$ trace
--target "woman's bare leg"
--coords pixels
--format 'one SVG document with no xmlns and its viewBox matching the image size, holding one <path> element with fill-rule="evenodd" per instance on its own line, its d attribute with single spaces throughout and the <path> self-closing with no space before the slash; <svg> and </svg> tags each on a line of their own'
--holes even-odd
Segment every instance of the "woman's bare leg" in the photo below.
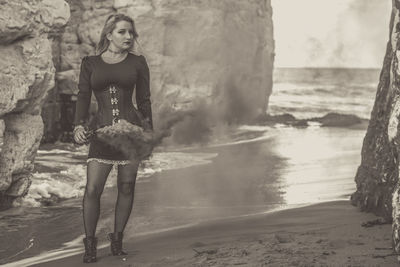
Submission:
<svg viewBox="0 0 400 267">
<path fill-rule="evenodd" d="M 97 223 L 99 218 L 100 210 L 100 198 L 104 188 L 105 183 L 113 165 L 109 164 L 102 163 L 95 161 L 90 161 L 87 166 L 87 180 L 83 202 L 83 216 L 85 231 L 87 237 L 94 237 L 95 235 Z"/>
<path fill-rule="evenodd" d="M 115 210 L 115 216 L 114 233 L 123 232 L 132 210 L 134 195 L 135 185 L 137 173 L 139 162 L 123 165 L 119 165 L 118 168 L 117 185 L 118 183 L 118 195 Z"/>
</svg>

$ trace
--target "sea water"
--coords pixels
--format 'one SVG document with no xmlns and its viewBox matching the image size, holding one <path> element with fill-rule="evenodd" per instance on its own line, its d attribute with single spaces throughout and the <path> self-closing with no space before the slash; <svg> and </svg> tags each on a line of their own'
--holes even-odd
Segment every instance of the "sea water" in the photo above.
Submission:
<svg viewBox="0 0 400 267">
<path fill-rule="evenodd" d="M 361 118 L 369 119 L 373 106 L 380 73 L 380 69 L 364 69 L 308 68 L 277 68 L 274 72 L 273 92 L 269 100 L 268 113 L 275 114 L 289 113 L 300 119 L 305 119 L 315 117 L 320 117 L 330 112 L 355 115 Z"/>
</svg>

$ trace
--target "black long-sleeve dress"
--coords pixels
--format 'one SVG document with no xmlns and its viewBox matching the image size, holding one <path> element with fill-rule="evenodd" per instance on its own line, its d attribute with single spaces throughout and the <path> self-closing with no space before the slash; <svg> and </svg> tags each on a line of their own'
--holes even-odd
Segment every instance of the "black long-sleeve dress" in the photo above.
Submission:
<svg viewBox="0 0 400 267">
<path fill-rule="evenodd" d="M 86 56 L 82 60 L 78 86 L 79 90 L 77 98 L 74 122 L 75 126 L 80 125 L 88 126 L 94 130 L 109 125 L 113 125 L 123 119 L 133 124 L 141 126 L 145 123 L 152 129 L 152 114 L 150 96 L 149 69 L 145 57 L 128 53 L 125 59 L 120 62 L 112 64 L 107 63 L 102 59 L 100 55 L 92 56 Z M 111 146 L 103 142 L 95 136 L 90 140 L 88 157 L 87 161 L 96 160 L 100 162 L 112 164 L 126 164 L 130 162 L 127 155 Z M 92 92 L 94 93 L 98 106 L 97 112 L 90 124 L 88 121 L 89 115 L 89 109 Z M 132 98 L 135 87 L 136 89 L 136 102 L 138 110 L 133 105 Z"/>
</svg>

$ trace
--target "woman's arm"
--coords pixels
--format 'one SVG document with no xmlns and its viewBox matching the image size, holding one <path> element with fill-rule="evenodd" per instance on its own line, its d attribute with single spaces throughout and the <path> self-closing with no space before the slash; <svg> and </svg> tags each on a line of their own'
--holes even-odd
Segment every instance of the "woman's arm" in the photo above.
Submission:
<svg viewBox="0 0 400 267">
<path fill-rule="evenodd" d="M 140 66 L 139 66 L 137 82 L 136 87 L 136 101 L 138 109 L 143 116 L 146 124 L 149 125 L 144 125 L 144 129 L 149 128 L 153 131 L 152 113 L 150 95 L 150 78 L 149 69 L 148 65 L 144 56 L 140 56 Z"/>
<path fill-rule="evenodd" d="M 89 59 L 86 55 L 82 60 L 80 71 L 78 86 L 79 91 L 77 97 L 75 112 L 74 125 L 76 126 L 81 125 L 85 125 L 88 120 L 89 110 L 91 99 L 92 92 L 90 84 L 90 80 L 91 70 L 89 62 Z"/>
</svg>

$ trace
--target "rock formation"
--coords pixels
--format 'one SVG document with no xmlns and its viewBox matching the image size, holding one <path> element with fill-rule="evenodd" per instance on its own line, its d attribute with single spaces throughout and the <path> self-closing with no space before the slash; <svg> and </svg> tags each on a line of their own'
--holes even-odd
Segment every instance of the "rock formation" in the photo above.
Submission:
<svg viewBox="0 0 400 267">
<path fill-rule="evenodd" d="M 71 7 L 71 20 L 62 36 L 60 65 L 57 77 L 59 93 L 67 95 L 77 93 L 77 76 L 82 57 L 89 54 L 94 54 L 94 49 L 107 16 L 116 12 L 125 13 L 134 19 L 139 34 L 140 52 L 145 55 L 150 66 L 151 76 L 152 101 L 156 116 L 162 114 L 156 111 L 166 107 L 173 107 L 180 110 L 193 108 L 198 103 L 205 105 L 208 112 L 205 116 L 216 116 L 217 120 L 232 123 L 251 120 L 266 111 L 268 98 L 271 92 L 274 49 L 271 0 L 221 0 L 217 1 L 203 0 L 194 1 L 180 0 L 141 0 L 127 0 L 85 1 L 67 0 Z"/>
<path fill-rule="evenodd" d="M 400 67 L 399 63 L 400 59 L 400 0 L 394 0 L 390 23 L 390 33 L 383 65 L 377 90 L 375 103 L 372 111 L 367 133 L 364 139 L 362 151 L 362 162 L 358 169 L 355 180 L 357 184 L 357 191 L 352 195 L 351 199 L 353 204 L 359 206 L 362 210 L 374 212 L 376 214 L 382 216 L 388 220 L 392 220 L 393 236 L 393 242 L 396 253 L 400 253 L 400 201 L 399 192 L 400 188 L 399 179 L 400 129 Z"/>
<path fill-rule="evenodd" d="M 33 163 L 43 132 L 43 122 L 41 116 L 41 109 L 48 93 L 54 86 L 54 80 L 55 70 L 52 59 L 52 38 L 58 35 L 60 30 L 67 22 L 69 18 L 69 7 L 67 3 L 61 0 L 17 0 L 13 1 L 0 1 L 0 84 L 0 116 L 2 127 L 3 144 L 0 156 L 0 209 L 7 208 L 15 198 L 23 196 L 29 188 Z"/>
</svg>

